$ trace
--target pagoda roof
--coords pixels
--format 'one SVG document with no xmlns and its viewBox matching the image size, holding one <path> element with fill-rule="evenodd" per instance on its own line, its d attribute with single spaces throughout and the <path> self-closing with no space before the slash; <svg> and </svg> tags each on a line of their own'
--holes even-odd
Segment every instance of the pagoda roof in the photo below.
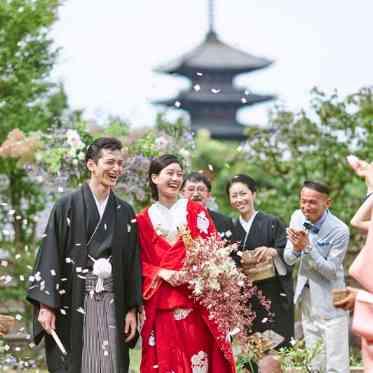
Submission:
<svg viewBox="0 0 373 373">
<path fill-rule="evenodd" d="M 272 64 L 274 62 L 265 58 L 257 57 L 230 46 L 226 44 L 219 39 L 214 31 L 210 31 L 206 36 L 205 40 L 198 46 L 191 51 L 172 61 L 155 69 L 155 71 L 165 73 L 175 73 L 188 75 L 197 71 L 203 72 L 210 71 L 230 71 L 237 74 L 247 72 L 253 71 L 264 68 Z"/>
<path fill-rule="evenodd" d="M 205 92 L 185 91 L 180 93 L 177 98 L 174 98 L 156 101 L 155 103 L 158 104 L 170 106 L 174 106 L 176 101 L 180 102 L 182 108 L 198 105 L 206 105 L 211 106 L 215 104 L 221 106 L 221 105 L 226 105 L 238 107 L 249 106 L 259 103 L 270 101 L 276 98 L 274 95 L 246 94 L 243 92 L 231 90 L 230 92 L 225 92 L 214 94 L 209 92 L 203 93 Z"/>
<path fill-rule="evenodd" d="M 249 127 L 235 121 L 227 121 L 218 123 L 212 120 L 210 121 L 193 121 L 191 125 L 193 133 L 203 129 L 209 131 L 212 138 L 225 140 L 238 141 L 243 141 L 247 139 L 245 132 L 247 129 Z"/>
</svg>

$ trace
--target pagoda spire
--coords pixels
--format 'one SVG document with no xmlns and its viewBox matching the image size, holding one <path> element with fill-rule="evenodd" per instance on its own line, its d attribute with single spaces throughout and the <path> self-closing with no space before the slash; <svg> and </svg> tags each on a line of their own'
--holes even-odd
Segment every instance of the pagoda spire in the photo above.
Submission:
<svg viewBox="0 0 373 373">
<path fill-rule="evenodd" d="M 214 34 L 215 32 L 215 10 L 215 0 L 208 0 L 208 20 L 209 28 L 208 33 L 210 34 Z"/>
<path fill-rule="evenodd" d="M 189 89 L 182 90 L 176 97 L 156 101 L 153 103 L 180 108 L 188 112 L 190 116 L 192 130 L 196 132 L 200 129 L 207 129 L 211 134 L 212 138 L 228 140 L 242 141 L 246 139 L 245 131 L 246 127 L 237 121 L 236 116 L 238 110 L 244 107 L 252 106 L 256 104 L 273 100 L 275 96 L 271 95 L 255 94 L 248 90 L 241 89 L 233 85 L 234 78 L 240 74 L 253 72 L 267 67 L 272 64 L 270 60 L 252 55 L 227 44 L 219 39 L 215 29 L 215 14 L 216 0 L 207 0 L 208 20 L 208 31 L 204 40 L 192 50 L 162 66 L 158 67 L 155 71 L 163 73 L 180 75 L 188 78 L 191 82 Z"/>
</svg>

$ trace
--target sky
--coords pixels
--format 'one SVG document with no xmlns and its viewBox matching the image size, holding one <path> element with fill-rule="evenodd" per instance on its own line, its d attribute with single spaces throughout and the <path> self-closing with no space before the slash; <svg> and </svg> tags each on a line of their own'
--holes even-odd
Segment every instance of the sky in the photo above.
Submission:
<svg viewBox="0 0 373 373">
<path fill-rule="evenodd" d="M 150 100 L 175 96 L 179 90 L 189 85 L 185 80 L 154 73 L 153 69 L 189 51 L 202 41 L 208 29 L 208 11 L 207 0 L 65 0 L 59 12 L 59 19 L 52 31 L 56 46 L 61 47 L 59 61 L 54 73 L 54 78 L 64 82 L 72 108 L 85 110 L 86 117 L 100 119 L 110 114 L 121 116 L 135 126 L 152 125 L 156 111 Z M 316 86 L 330 94 L 336 88 L 341 95 L 353 93 L 364 86 L 371 86 L 373 82 L 373 50 L 371 46 L 373 1 L 367 0 L 315 0 L 311 1 L 281 0 L 216 0 L 215 13 L 215 28 L 221 40 L 251 54 L 276 61 L 271 67 L 254 73 L 239 77 L 236 83 L 254 92 L 276 94 L 281 104 L 292 110 L 297 110 L 308 107 L 311 89 Z M 245 110 L 239 114 L 240 121 L 264 124 L 273 103 L 261 105 Z"/>
</svg>

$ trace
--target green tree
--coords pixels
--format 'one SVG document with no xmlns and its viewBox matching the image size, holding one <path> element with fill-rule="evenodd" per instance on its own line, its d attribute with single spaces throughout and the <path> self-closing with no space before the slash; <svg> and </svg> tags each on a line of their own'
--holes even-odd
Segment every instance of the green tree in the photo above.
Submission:
<svg viewBox="0 0 373 373">
<path fill-rule="evenodd" d="M 38 130 L 46 130 L 50 126 L 62 126 L 62 113 L 67 107 L 67 100 L 62 85 L 54 84 L 50 79 L 50 73 L 56 61 L 58 50 L 54 48 L 52 40 L 49 36 L 50 29 L 57 18 L 58 0 L 5 0 L 0 2 L 0 145 L 4 142 L 9 132 L 13 129 L 18 128 L 26 134 Z M 15 273 L 18 280 L 33 257 L 33 250 L 35 243 L 35 231 L 36 223 L 34 216 L 43 209 L 45 201 L 40 188 L 30 180 L 27 171 L 17 159 L 10 157 L 0 157 L 0 199 L 2 203 L 0 211 L 0 237 L 1 247 L 8 250 L 11 258 L 15 261 Z M 9 232 L 4 227 L 10 227 Z"/>
<path fill-rule="evenodd" d="M 312 91 L 310 108 L 296 113 L 278 107 L 270 116 L 266 127 L 249 127 L 247 131 L 247 141 L 243 144 L 213 141 L 203 132 L 197 135 L 197 147 L 193 157 L 193 169 L 203 170 L 210 175 L 213 181 L 213 193 L 221 210 L 226 213 L 233 215 L 225 191 L 226 182 L 233 176 L 239 173 L 246 173 L 254 177 L 258 183 L 257 208 L 281 217 L 284 222 L 288 223 L 292 212 L 298 207 L 299 190 L 304 181 L 308 179 L 318 180 L 331 186 L 333 203 L 332 210 L 347 224 L 361 202 L 365 189 L 364 182 L 355 176 L 345 160 L 347 155 L 354 154 L 363 159 L 371 160 L 371 150 L 373 146 L 373 93 L 371 89 L 364 89 L 345 98 L 340 98 L 337 94 L 327 95 L 316 89 Z M 359 238 L 353 230 L 353 246 L 357 246 Z"/>
</svg>

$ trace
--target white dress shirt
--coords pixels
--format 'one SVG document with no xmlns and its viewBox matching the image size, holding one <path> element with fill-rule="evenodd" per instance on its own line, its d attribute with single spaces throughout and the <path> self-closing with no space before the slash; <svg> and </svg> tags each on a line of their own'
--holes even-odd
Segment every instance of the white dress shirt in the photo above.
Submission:
<svg viewBox="0 0 373 373">
<path fill-rule="evenodd" d="M 108 195 L 102 202 L 98 201 L 98 200 L 93 192 L 92 192 L 97 208 L 99 213 L 100 219 L 101 220 L 102 218 L 107 205 L 108 200 L 110 195 L 110 192 Z"/>
</svg>

